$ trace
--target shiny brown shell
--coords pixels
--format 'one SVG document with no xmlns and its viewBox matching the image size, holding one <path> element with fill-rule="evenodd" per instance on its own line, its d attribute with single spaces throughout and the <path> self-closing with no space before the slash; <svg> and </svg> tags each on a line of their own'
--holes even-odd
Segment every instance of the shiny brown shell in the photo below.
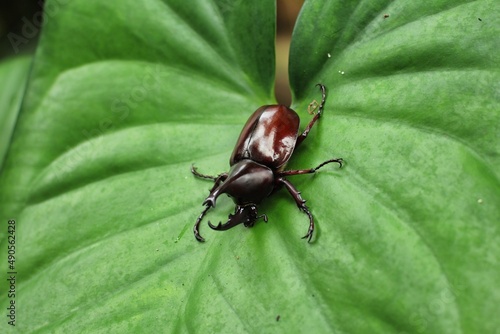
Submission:
<svg viewBox="0 0 500 334">
<path fill-rule="evenodd" d="M 267 105 L 259 108 L 252 114 L 244 126 L 238 139 L 230 159 L 230 166 L 244 159 L 249 159 L 267 166 L 273 170 L 279 170 L 284 167 L 292 155 L 297 139 L 300 123 L 299 117 L 295 111 L 283 105 Z"/>
</svg>

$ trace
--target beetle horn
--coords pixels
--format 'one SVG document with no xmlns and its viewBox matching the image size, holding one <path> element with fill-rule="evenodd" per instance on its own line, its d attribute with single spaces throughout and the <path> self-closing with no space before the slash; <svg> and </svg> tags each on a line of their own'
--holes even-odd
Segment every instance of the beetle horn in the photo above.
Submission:
<svg viewBox="0 0 500 334">
<path fill-rule="evenodd" d="M 221 222 L 216 226 L 209 221 L 208 224 L 211 228 L 215 230 L 222 231 L 227 230 L 238 225 L 242 223 L 246 226 L 252 226 L 253 221 L 257 218 L 255 214 L 251 213 L 256 211 L 256 208 L 249 206 L 241 206 L 237 205 L 235 209 L 235 214 L 229 214 L 228 218 L 229 218 L 227 222 L 223 224 Z"/>
<path fill-rule="evenodd" d="M 231 221 L 231 218 L 229 221 L 224 224 L 221 223 L 223 222 L 219 222 L 217 226 L 213 225 L 209 220 L 208 224 L 211 229 L 221 231 L 227 230 L 239 224 L 240 222 L 239 223 Z"/>
</svg>

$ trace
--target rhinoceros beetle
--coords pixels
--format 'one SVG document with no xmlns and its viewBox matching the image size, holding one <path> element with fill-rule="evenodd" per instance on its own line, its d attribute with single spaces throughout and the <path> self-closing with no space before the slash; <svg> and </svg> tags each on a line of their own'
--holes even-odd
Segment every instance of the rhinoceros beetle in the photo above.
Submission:
<svg viewBox="0 0 500 334">
<path fill-rule="evenodd" d="M 303 132 L 299 134 L 300 119 L 295 111 L 283 105 L 266 105 L 259 108 L 252 114 L 244 126 L 230 158 L 230 171 L 214 176 L 200 174 L 193 165 L 190 171 L 197 177 L 214 181 L 214 185 L 211 189 L 209 195 L 202 204 L 206 206 L 196 221 L 193 230 L 195 238 L 201 242 L 205 241 L 198 231 L 202 219 L 210 208 L 215 207 L 218 196 L 225 193 L 231 197 L 236 205 L 234 214 L 230 214 L 226 223 L 215 226 L 208 222 L 209 226 L 215 230 L 227 230 L 242 223 L 247 227 L 252 227 L 257 219 L 261 218 L 267 223 L 267 218 L 266 214 L 258 215 L 257 205 L 264 199 L 282 186 L 286 188 L 295 201 L 297 205 L 309 218 L 309 228 L 307 233 L 304 237 L 310 242 L 314 231 L 314 221 L 312 215 L 298 191 L 286 177 L 296 175 L 314 173 L 320 168 L 327 164 L 335 162 L 341 167 L 343 160 L 338 158 L 325 161 L 314 168 L 299 170 L 283 170 L 296 147 L 301 144 L 308 135 L 311 129 L 322 113 L 326 97 L 326 89 L 324 85 L 318 84 L 322 94 L 322 99 L 317 112 Z"/>
</svg>

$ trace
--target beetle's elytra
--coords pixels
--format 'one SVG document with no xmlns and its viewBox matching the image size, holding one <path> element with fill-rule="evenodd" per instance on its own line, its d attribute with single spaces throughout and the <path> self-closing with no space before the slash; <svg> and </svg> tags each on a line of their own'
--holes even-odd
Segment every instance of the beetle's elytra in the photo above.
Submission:
<svg viewBox="0 0 500 334">
<path fill-rule="evenodd" d="M 314 219 L 300 193 L 286 177 L 296 175 L 313 173 L 325 165 L 334 162 L 342 166 L 342 158 L 327 160 L 314 168 L 301 170 L 283 170 L 296 147 L 301 144 L 308 135 L 311 129 L 322 113 L 326 97 L 326 89 L 324 85 L 318 84 L 322 93 L 322 100 L 316 114 L 301 134 L 299 134 L 300 119 L 295 111 L 283 105 L 268 105 L 258 108 L 250 117 L 244 126 L 230 158 L 230 171 L 214 176 L 200 174 L 193 165 L 191 171 L 195 176 L 214 181 L 214 185 L 203 203 L 206 207 L 197 219 L 193 229 L 195 238 L 201 242 L 205 241 L 198 231 L 202 219 L 210 208 L 215 206 L 218 196 L 225 193 L 231 197 L 236 205 L 234 214 L 230 214 L 226 223 L 215 226 L 208 222 L 209 226 L 215 230 L 226 230 L 242 223 L 247 227 L 252 227 L 258 218 L 262 218 L 267 222 L 266 214 L 258 215 L 257 207 L 260 202 L 282 186 L 286 188 L 298 206 L 309 218 L 309 228 L 307 233 L 304 237 L 310 242 L 314 231 Z"/>
</svg>

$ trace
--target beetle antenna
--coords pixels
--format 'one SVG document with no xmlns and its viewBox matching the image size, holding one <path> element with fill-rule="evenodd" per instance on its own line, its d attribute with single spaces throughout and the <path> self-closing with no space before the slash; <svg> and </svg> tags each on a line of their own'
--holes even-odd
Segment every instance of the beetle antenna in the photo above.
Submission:
<svg viewBox="0 0 500 334">
<path fill-rule="evenodd" d="M 199 227 L 202 219 L 206 213 L 211 207 L 210 205 L 207 205 L 205 209 L 202 212 L 196 221 L 196 222 L 193 228 L 194 235 L 196 239 L 200 242 L 205 242 L 205 239 L 200 235 L 199 231 Z"/>
<path fill-rule="evenodd" d="M 218 176 L 214 176 L 202 174 L 198 172 L 197 167 L 193 166 L 195 165 L 193 163 L 191 166 L 191 171 L 193 175 L 200 178 L 207 179 L 215 181 L 217 180 Z"/>
</svg>

